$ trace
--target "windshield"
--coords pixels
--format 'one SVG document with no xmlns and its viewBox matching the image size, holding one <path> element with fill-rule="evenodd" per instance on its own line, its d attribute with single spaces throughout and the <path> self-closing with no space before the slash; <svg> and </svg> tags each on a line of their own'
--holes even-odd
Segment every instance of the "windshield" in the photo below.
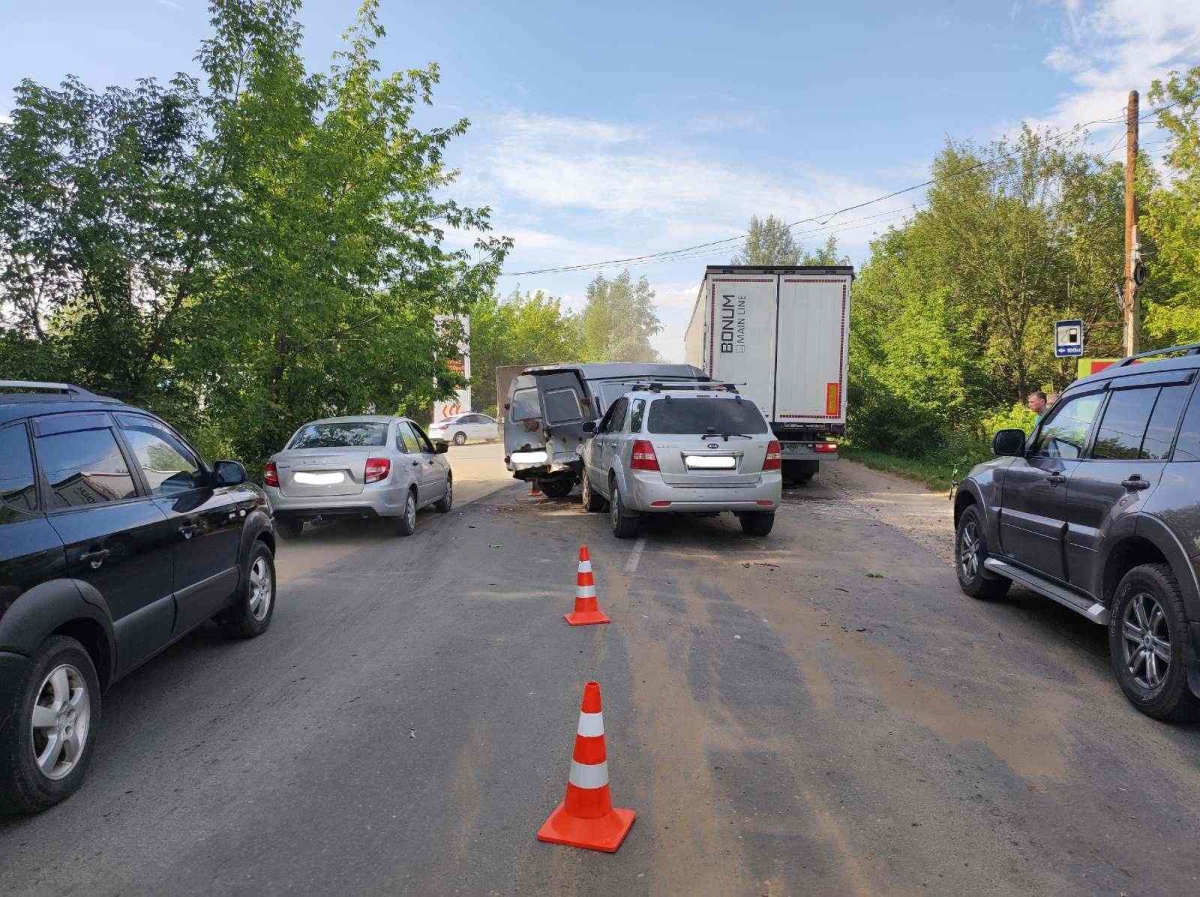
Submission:
<svg viewBox="0 0 1200 897">
<path fill-rule="evenodd" d="M 767 425 L 759 410 L 752 402 L 706 396 L 676 397 L 657 399 L 650 407 L 647 432 L 657 434 L 702 434 L 706 432 L 723 433 L 761 434 L 767 433 Z"/>
<path fill-rule="evenodd" d="M 305 425 L 293 438 L 287 448 L 294 449 L 353 447 L 380 447 L 385 446 L 388 426 L 387 422 L 343 422 L 341 423 L 316 423 Z"/>
</svg>

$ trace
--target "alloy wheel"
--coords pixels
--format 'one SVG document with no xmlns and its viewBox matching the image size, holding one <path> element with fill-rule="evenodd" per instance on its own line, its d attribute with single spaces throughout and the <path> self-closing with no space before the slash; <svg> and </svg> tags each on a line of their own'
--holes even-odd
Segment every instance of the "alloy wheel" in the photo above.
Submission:
<svg viewBox="0 0 1200 897">
<path fill-rule="evenodd" d="M 621 513 L 620 512 L 620 496 L 619 491 L 614 484 L 612 491 L 612 497 L 610 503 L 610 518 L 612 526 L 615 528 L 619 525 Z"/>
<path fill-rule="evenodd" d="M 960 534 L 959 547 L 959 563 L 963 577 L 969 582 L 975 578 L 979 570 L 980 562 L 979 556 L 981 545 L 978 528 L 972 519 L 965 524 Z"/>
<path fill-rule="evenodd" d="M 405 513 L 406 523 L 410 530 L 415 528 L 417 514 L 416 499 L 410 491 L 407 499 Z"/>
<path fill-rule="evenodd" d="M 1126 606 L 1122 627 L 1124 654 L 1128 671 L 1138 685 L 1149 690 L 1157 689 L 1166 678 L 1171 664 L 1171 649 L 1170 634 L 1165 614 L 1157 599 L 1151 594 L 1143 592 L 1134 596 Z"/>
<path fill-rule="evenodd" d="M 270 608 L 273 594 L 273 577 L 266 558 L 260 555 L 255 560 L 251 568 L 249 580 L 250 584 L 249 603 L 249 608 L 254 619 L 260 622 L 265 619 Z"/>
<path fill-rule="evenodd" d="M 31 720 L 33 752 L 36 765 L 43 775 L 52 780 L 59 780 L 70 774 L 80 761 L 86 747 L 90 724 L 90 701 L 85 678 L 73 664 L 61 664 L 53 669 L 44 679 L 38 691 Z"/>
</svg>

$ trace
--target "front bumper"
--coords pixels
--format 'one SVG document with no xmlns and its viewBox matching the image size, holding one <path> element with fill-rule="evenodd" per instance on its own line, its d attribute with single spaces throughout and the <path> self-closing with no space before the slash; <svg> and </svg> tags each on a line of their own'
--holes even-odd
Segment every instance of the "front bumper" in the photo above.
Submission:
<svg viewBox="0 0 1200 897">
<path fill-rule="evenodd" d="M 366 486 L 361 494 L 353 495 L 307 496 L 284 496 L 278 487 L 264 486 L 274 515 L 317 516 L 346 516 L 361 515 L 371 517 L 392 517 L 403 515 L 408 489 L 402 484 L 382 483 Z"/>
<path fill-rule="evenodd" d="M 622 496 L 628 509 L 641 513 L 706 513 L 727 511 L 736 513 L 757 512 L 772 512 L 778 509 L 782 496 L 782 477 L 780 471 L 764 471 L 755 483 L 732 486 L 708 486 L 690 487 L 671 485 L 664 482 L 661 473 L 650 471 L 630 471 L 627 475 L 628 495 Z M 670 502 L 666 505 L 655 506 L 655 502 Z"/>
</svg>

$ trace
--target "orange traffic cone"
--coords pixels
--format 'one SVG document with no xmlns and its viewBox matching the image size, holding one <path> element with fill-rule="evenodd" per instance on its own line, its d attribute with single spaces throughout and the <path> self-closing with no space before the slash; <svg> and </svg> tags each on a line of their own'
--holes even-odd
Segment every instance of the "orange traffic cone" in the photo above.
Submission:
<svg viewBox="0 0 1200 897">
<path fill-rule="evenodd" d="M 609 787 L 600 688 L 598 682 L 588 681 L 585 686 L 565 798 L 556 808 L 537 833 L 537 839 L 546 842 L 609 852 L 616 852 L 633 823 L 636 815 L 632 809 L 613 809 Z"/>
<path fill-rule="evenodd" d="M 542 494 L 537 478 L 530 481 L 531 485 L 529 496 L 534 497 L 543 495 Z"/>
<path fill-rule="evenodd" d="M 598 609 L 598 605 L 589 553 L 586 546 L 581 546 L 580 550 L 577 577 L 577 594 L 573 613 L 564 614 L 566 621 L 573 626 L 610 623 L 610 618 Z"/>
</svg>

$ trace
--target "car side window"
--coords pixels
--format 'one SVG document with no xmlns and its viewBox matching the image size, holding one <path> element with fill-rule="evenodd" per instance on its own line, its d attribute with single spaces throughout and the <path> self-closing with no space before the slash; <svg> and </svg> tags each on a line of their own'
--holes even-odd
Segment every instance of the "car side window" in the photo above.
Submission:
<svg viewBox="0 0 1200 897">
<path fill-rule="evenodd" d="M 418 443 L 418 451 L 434 455 L 435 451 L 433 445 L 422 429 L 414 423 L 408 421 L 408 425 L 414 433 Z"/>
<path fill-rule="evenodd" d="M 1159 390 L 1155 388 L 1117 390 L 1112 393 L 1101 420 L 1091 454 L 1092 458 L 1104 460 L 1137 460 Z"/>
<path fill-rule="evenodd" d="M 632 407 L 632 411 L 630 417 L 630 432 L 639 434 L 642 430 L 646 403 L 645 399 L 634 399 Z"/>
<path fill-rule="evenodd" d="M 1172 460 L 1186 462 L 1200 461 L 1200 387 L 1193 395 L 1184 416 L 1176 442 Z"/>
<path fill-rule="evenodd" d="M 171 495 L 200 487 L 202 470 L 199 460 L 189 448 L 175 435 L 152 419 L 140 415 L 116 414 L 116 418 L 121 427 L 126 440 L 144 474 L 153 495 Z"/>
<path fill-rule="evenodd" d="M 38 465 L 51 487 L 51 509 L 86 506 L 132 498 L 137 495 L 132 476 L 112 430 L 107 427 L 39 435 L 35 441 Z"/>
<path fill-rule="evenodd" d="M 1103 393 L 1094 393 L 1073 397 L 1058 403 L 1052 411 L 1051 416 L 1039 429 L 1031 454 L 1035 456 L 1069 459 L 1077 459 L 1081 456 L 1103 397 Z"/>
<path fill-rule="evenodd" d="M 1177 426 L 1190 389 L 1188 385 L 1162 387 L 1150 419 L 1138 458 L 1153 460 L 1164 460 L 1169 457 Z"/>
<path fill-rule="evenodd" d="M 27 513 L 36 513 L 39 508 L 32 456 L 30 450 L 26 426 L 23 422 L 0 430 L 0 526 L 20 520 Z"/>
<path fill-rule="evenodd" d="M 606 432 L 611 433 L 620 432 L 623 428 L 628 402 L 626 398 L 622 397 L 615 402 L 610 410 Z"/>
<path fill-rule="evenodd" d="M 422 451 L 417 438 L 409 426 L 408 422 L 401 422 L 398 426 L 400 437 L 403 443 L 403 450 L 409 454 L 418 454 Z"/>
</svg>

